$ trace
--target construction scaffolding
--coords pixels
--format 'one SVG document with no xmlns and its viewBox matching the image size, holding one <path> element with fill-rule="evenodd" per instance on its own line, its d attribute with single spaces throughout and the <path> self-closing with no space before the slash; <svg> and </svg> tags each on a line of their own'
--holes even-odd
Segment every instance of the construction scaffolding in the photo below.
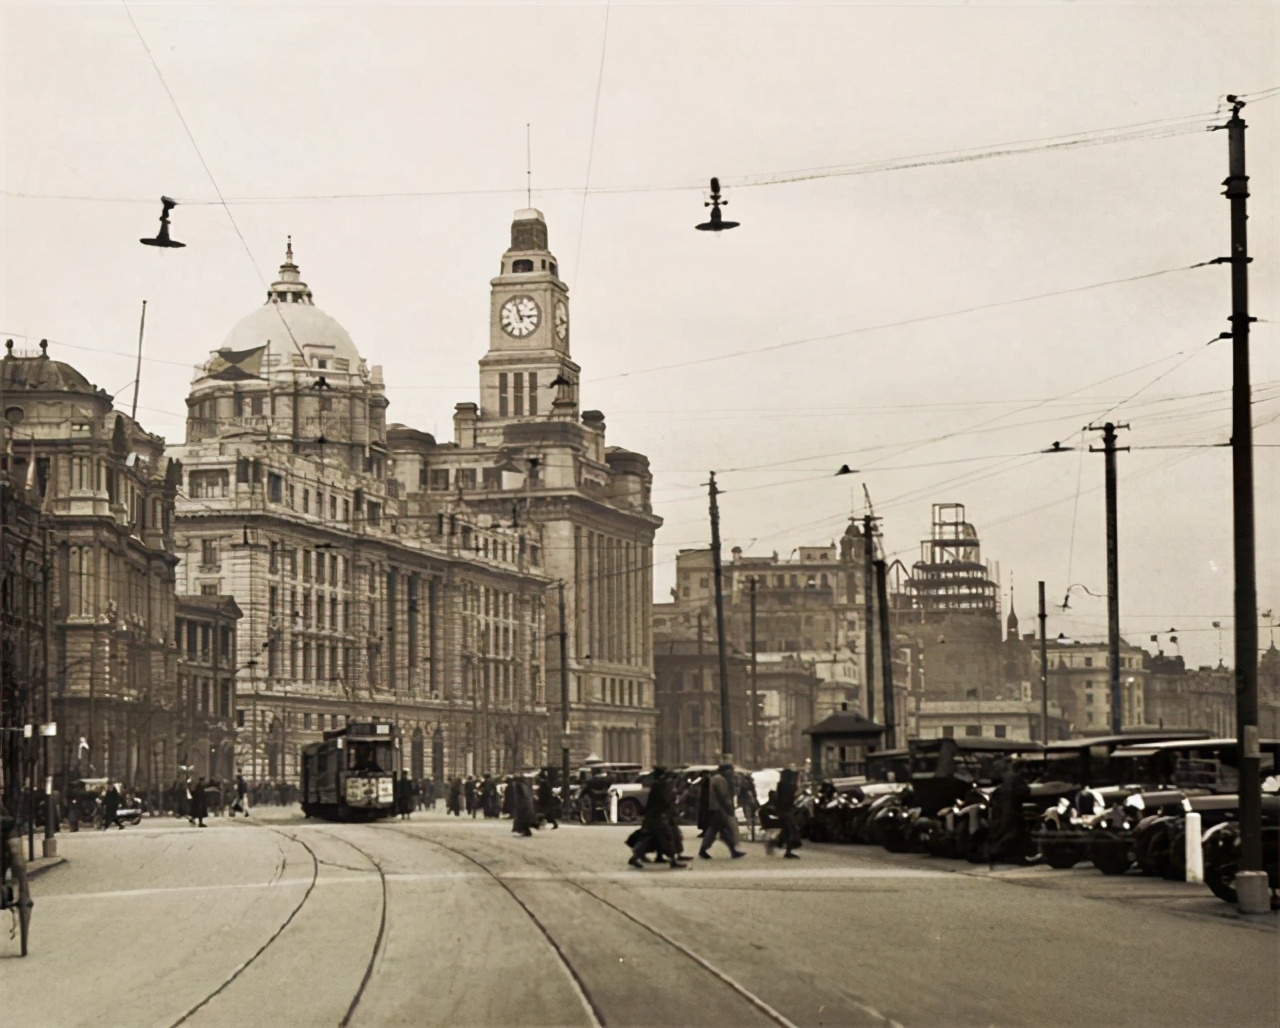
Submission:
<svg viewBox="0 0 1280 1028">
<path fill-rule="evenodd" d="M 999 588 L 988 565 L 982 562 L 979 538 L 973 525 L 966 520 L 964 504 L 955 503 L 935 503 L 932 507 L 932 526 L 930 538 L 921 541 L 921 558 L 914 564 L 906 585 L 911 609 L 926 615 L 964 613 L 998 615 Z"/>
</svg>

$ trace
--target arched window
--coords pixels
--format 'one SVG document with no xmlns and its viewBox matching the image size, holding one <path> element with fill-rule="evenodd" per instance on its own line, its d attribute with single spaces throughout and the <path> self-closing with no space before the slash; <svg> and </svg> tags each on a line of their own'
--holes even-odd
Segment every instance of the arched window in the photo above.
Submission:
<svg viewBox="0 0 1280 1028">
<path fill-rule="evenodd" d="M 532 259 L 518 259 L 513 262 L 512 269 L 513 273 L 525 273 L 534 271 L 534 265 Z"/>
</svg>

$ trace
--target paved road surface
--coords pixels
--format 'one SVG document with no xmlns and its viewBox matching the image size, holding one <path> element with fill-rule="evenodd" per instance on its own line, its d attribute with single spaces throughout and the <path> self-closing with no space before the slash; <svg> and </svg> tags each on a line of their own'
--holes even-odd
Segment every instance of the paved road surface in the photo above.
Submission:
<svg viewBox="0 0 1280 1028">
<path fill-rule="evenodd" d="M 975 874 L 966 866 L 856 847 L 806 848 L 800 862 L 766 857 L 758 844 L 740 861 L 724 852 L 685 871 L 625 868 L 624 828 L 568 826 L 523 840 L 510 835 L 509 824 L 419 815 L 409 822 L 336 826 L 292 819 L 253 823 L 214 821 L 203 831 L 166 818 L 126 830 L 60 836 L 68 862 L 37 879 L 31 957 L 16 959 L 16 943 L 0 939 L 0 1025 L 355 1025 L 523 1026 L 1030 1025 L 1273 1026 L 1280 1022 L 1280 954 L 1274 917 L 1250 924 L 1189 886 L 1158 886 L 1140 903 L 1126 897 L 1126 885 L 1088 871 L 1010 870 Z"/>
</svg>

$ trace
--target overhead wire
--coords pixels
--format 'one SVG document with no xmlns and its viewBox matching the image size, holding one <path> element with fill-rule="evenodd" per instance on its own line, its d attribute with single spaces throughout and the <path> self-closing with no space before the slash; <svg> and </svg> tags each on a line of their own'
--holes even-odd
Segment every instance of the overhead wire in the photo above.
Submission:
<svg viewBox="0 0 1280 1028">
<path fill-rule="evenodd" d="M 183 128 L 236 234 L 255 273 L 264 287 L 269 284 L 260 270 L 249 246 L 185 117 L 129 7 L 127 0 L 121 0 L 121 4 L 165 92 L 169 99 L 177 117 Z M 273 304 L 283 326 L 299 355 L 305 361 L 306 355 L 278 304 Z"/>
</svg>

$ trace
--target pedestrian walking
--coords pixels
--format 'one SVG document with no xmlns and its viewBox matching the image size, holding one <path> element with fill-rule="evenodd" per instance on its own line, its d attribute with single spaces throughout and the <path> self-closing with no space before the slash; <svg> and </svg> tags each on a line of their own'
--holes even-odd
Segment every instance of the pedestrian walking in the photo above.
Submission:
<svg viewBox="0 0 1280 1028">
<path fill-rule="evenodd" d="M 204 820 L 208 815 L 208 799 L 203 778 L 198 778 L 194 785 L 190 787 L 189 796 L 190 801 L 189 814 L 189 822 L 200 827 L 206 827 Z"/>
<path fill-rule="evenodd" d="M 511 805 L 513 825 L 512 833 L 522 837 L 531 837 L 533 828 L 538 826 L 532 787 L 528 779 L 522 775 L 514 775 L 508 781 L 507 793 L 511 798 Z"/>
<path fill-rule="evenodd" d="M 706 789 L 707 801 L 706 824 L 698 854 L 701 859 L 712 859 L 708 850 L 717 837 L 727 845 L 733 858 L 744 857 L 746 853 L 737 848 L 738 839 L 733 788 L 731 781 L 733 774 L 732 765 L 722 764 L 710 778 Z"/>
<path fill-rule="evenodd" d="M 550 823 L 553 829 L 557 829 L 561 813 L 561 803 L 555 792 L 551 776 L 546 770 L 538 775 L 537 786 L 537 801 L 539 814 L 543 822 Z"/>
<path fill-rule="evenodd" d="M 756 792 L 755 783 L 751 774 L 745 774 L 738 780 L 737 801 L 742 810 L 749 829 L 751 842 L 755 842 L 755 837 L 759 804 Z"/>
<path fill-rule="evenodd" d="M 461 816 L 462 808 L 462 782 L 460 778 L 455 777 L 450 782 L 447 796 L 446 805 L 447 813 L 457 816 Z"/>
<path fill-rule="evenodd" d="M 629 866 L 643 870 L 645 856 L 650 852 L 654 852 L 658 861 L 665 860 L 671 869 L 686 869 L 687 865 L 680 861 L 679 827 L 677 823 L 674 784 L 665 768 L 659 767 L 654 768 L 649 780 L 650 791 L 640 829 L 627 840 L 633 854 L 628 861 Z"/>
<path fill-rule="evenodd" d="M 480 788 L 480 799 L 485 818 L 498 818 L 500 814 L 500 800 L 496 781 L 487 772 L 483 777 Z"/>
<path fill-rule="evenodd" d="M 778 837 L 766 840 L 766 853 L 772 854 L 778 847 L 783 847 L 785 858 L 800 859 L 793 851 L 803 845 L 797 825 L 795 801 L 798 789 L 798 774 L 793 768 L 781 771 L 778 787 L 769 793 L 769 801 L 761 810 L 762 822 L 778 828 Z"/>
<path fill-rule="evenodd" d="M 119 829 L 123 830 L 123 825 L 120 820 L 118 814 L 122 801 L 121 794 L 115 782 L 111 782 L 103 797 L 103 816 L 101 828 L 105 830 L 113 825 Z"/>
<path fill-rule="evenodd" d="M 473 776 L 468 776 L 463 787 L 467 814 L 474 819 L 476 816 L 478 807 L 477 800 L 477 788 L 475 780 Z"/>
<path fill-rule="evenodd" d="M 416 791 L 413 783 L 409 776 L 407 771 L 402 770 L 399 778 L 395 781 L 394 792 L 396 810 L 400 818 L 406 820 L 410 818 L 414 805 Z"/>
<path fill-rule="evenodd" d="M 247 818 L 249 815 L 248 796 L 249 790 L 242 773 L 238 773 L 236 777 L 235 786 L 236 800 L 232 810 L 233 818 L 236 812 L 243 814 Z"/>
</svg>

